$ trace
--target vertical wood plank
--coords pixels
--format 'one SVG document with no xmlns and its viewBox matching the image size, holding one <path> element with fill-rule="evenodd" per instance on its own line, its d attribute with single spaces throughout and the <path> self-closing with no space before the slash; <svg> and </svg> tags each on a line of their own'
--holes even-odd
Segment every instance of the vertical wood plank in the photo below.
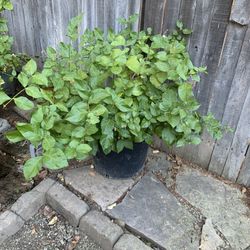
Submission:
<svg viewBox="0 0 250 250">
<path fill-rule="evenodd" d="M 166 6 L 167 0 L 156 0 L 158 1 L 152 0 L 145 0 L 145 9 L 144 24 L 144 28 L 152 27 L 154 33 L 156 34 L 158 33 L 162 33 L 163 26 L 164 10 Z"/>
<path fill-rule="evenodd" d="M 198 99 L 201 104 L 200 110 L 199 110 L 201 114 L 207 114 L 209 104 L 211 99 L 210 98 L 213 91 L 215 75 L 217 71 L 218 66 L 220 59 L 221 51 L 222 51 L 225 38 L 226 30 L 229 20 L 230 12 L 232 1 L 230 0 L 216 0 L 214 4 L 213 9 L 212 17 L 206 40 L 204 52 L 202 59 L 202 65 L 206 65 L 208 74 L 202 74 L 201 78 L 201 82 L 197 86 L 196 91 L 196 95 Z"/>
<path fill-rule="evenodd" d="M 230 18 L 231 21 L 236 22 L 242 25 L 246 25 L 250 24 L 250 1 L 248 0 L 234 0 L 232 8 L 232 10 Z"/>
<path fill-rule="evenodd" d="M 248 149 L 247 153 L 245 157 L 245 159 L 242 165 L 241 170 L 239 174 L 239 176 L 237 180 L 238 183 L 243 184 L 247 186 L 250 186 L 250 145 L 248 145 Z"/>
<path fill-rule="evenodd" d="M 250 75 L 250 59 L 249 55 L 250 51 L 250 30 L 249 27 L 246 33 L 245 38 L 241 51 L 235 72 L 234 78 L 231 86 L 230 91 L 225 108 L 223 116 L 222 123 L 229 126 L 233 129 L 236 130 L 239 119 L 243 115 L 242 108 L 248 92 Z M 210 164 L 210 170 L 214 171 L 220 174 L 222 174 L 228 155 L 235 149 L 231 145 L 235 132 L 225 134 L 221 140 L 217 142 L 214 148 Z M 225 170 L 227 172 L 229 171 Z"/>
<path fill-rule="evenodd" d="M 250 140 L 250 84 L 248 80 L 248 93 L 245 100 L 242 110 L 240 118 L 234 136 L 231 146 L 231 150 L 228 155 L 223 172 L 223 176 L 234 181 L 236 181 L 237 178 L 244 160 L 245 159 L 246 151 L 248 148 Z"/>
<path fill-rule="evenodd" d="M 174 30 L 176 27 L 176 23 L 179 17 L 181 2 L 181 0 L 168 0 L 166 3 L 166 5 L 164 11 L 163 26 L 162 28 L 163 34 L 167 34 Z"/>
<path fill-rule="evenodd" d="M 66 36 L 67 26 L 71 18 L 81 13 L 84 13 L 83 22 L 81 26 L 81 32 L 87 28 L 93 29 L 95 27 L 99 27 L 107 32 L 108 28 L 112 28 L 118 31 L 120 27 L 117 21 L 118 16 L 127 18 L 132 14 L 140 12 L 141 4 L 142 0 L 136 0 L 132 1 L 128 0 L 55 0 L 13 0 L 14 8 L 13 12 L 5 11 L 4 16 L 8 18 L 10 34 L 15 37 L 14 41 L 14 51 L 26 53 L 32 56 L 39 56 L 44 55 L 44 52 L 48 46 L 56 47 L 60 41 L 68 41 Z M 138 27 L 138 21 L 135 25 L 136 30 Z"/>
</svg>

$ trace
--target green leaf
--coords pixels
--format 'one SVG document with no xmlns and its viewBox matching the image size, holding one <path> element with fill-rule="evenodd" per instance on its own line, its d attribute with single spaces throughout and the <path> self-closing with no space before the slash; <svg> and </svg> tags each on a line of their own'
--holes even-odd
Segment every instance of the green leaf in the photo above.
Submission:
<svg viewBox="0 0 250 250">
<path fill-rule="evenodd" d="M 47 54 L 50 59 L 55 60 L 56 58 L 56 56 L 57 54 L 55 49 L 51 47 L 48 47 L 46 50 Z"/>
<path fill-rule="evenodd" d="M 83 138 L 85 134 L 85 129 L 82 127 L 76 127 L 72 132 L 72 136 L 78 138 Z"/>
<path fill-rule="evenodd" d="M 151 75 L 150 78 L 150 82 L 157 88 L 159 88 L 161 86 L 161 82 L 155 77 L 157 76 Z"/>
<path fill-rule="evenodd" d="M 77 156 L 76 151 L 76 149 L 74 148 L 68 147 L 67 146 L 65 150 L 65 154 L 67 158 L 68 159 L 72 159 L 76 157 Z"/>
<path fill-rule="evenodd" d="M 137 56 L 130 56 L 127 61 L 126 64 L 127 67 L 134 72 L 138 74 L 140 73 L 140 63 L 137 58 Z"/>
<path fill-rule="evenodd" d="M 18 75 L 18 79 L 20 83 L 21 83 L 23 87 L 26 87 L 28 85 L 29 79 L 25 73 L 23 72 L 22 72 Z"/>
<path fill-rule="evenodd" d="M 188 35 L 192 33 L 192 30 L 188 29 L 183 29 L 182 32 L 183 34 Z"/>
<path fill-rule="evenodd" d="M 125 38 L 121 35 L 117 35 L 119 36 L 115 37 L 115 40 L 110 44 L 113 46 L 124 46 L 125 44 Z"/>
<path fill-rule="evenodd" d="M 105 106 L 101 104 L 98 104 L 95 108 L 90 111 L 96 116 L 100 116 L 106 113 L 107 112 L 109 111 L 105 108 Z"/>
<path fill-rule="evenodd" d="M 113 136 L 114 120 L 110 118 L 106 117 L 102 119 L 101 125 L 102 133 L 107 136 L 111 136 L 109 137 Z"/>
<path fill-rule="evenodd" d="M 0 89 L 0 105 L 4 104 L 5 102 L 10 100 L 11 98 L 2 91 Z"/>
<path fill-rule="evenodd" d="M 77 154 L 77 158 L 80 159 L 86 158 L 91 151 L 93 149 L 87 144 L 79 144 L 76 149 Z"/>
<path fill-rule="evenodd" d="M 54 147 L 56 142 L 54 138 L 52 136 L 48 135 L 47 134 L 43 140 L 42 144 L 42 148 L 45 150 L 46 150 L 50 149 Z"/>
<path fill-rule="evenodd" d="M 42 131 L 37 128 L 34 126 L 30 124 L 26 123 L 17 123 L 16 127 L 19 132 L 20 132 L 25 139 L 29 140 L 32 144 L 37 145 L 42 139 Z"/>
<path fill-rule="evenodd" d="M 34 74 L 31 79 L 32 83 L 43 86 L 47 86 L 48 84 L 48 80 L 46 76 L 43 74 L 38 72 Z"/>
<path fill-rule="evenodd" d="M 70 122 L 74 124 L 76 124 L 82 121 L 83 121 L 86 116 L 88 112 L 87 111 L 87 104 L 83 102 L 79 102 L 75 104 L 74 105 L 70 111 L 67 115 L 65 119 Z"/>
<path fill-rule="evenodd" d="M 14 98 L 14 101 L 18 108 L 22 109 L 23 110 L 30 110 L 34 108 L 34 106 L 33 102 L 28 99 L 29 98 L 23 97 L 22 96 L 20 97 Z"/>
<path fill-rule="evenodd" d="M 36 62 L 32 59 L 23 67 L 23 70 L 27 75 L 32 76 L 37 70 L 37 66 Z"/>
<path fill-rule="evenodd" d="M 176 25 L 181 31 L 183 28 L 183 24 L 179 19 L 176 23 Z"/>
<path fill-rule="evenodd" d="M 42 168 L 42 159 L 44 159 L 40 156 L 37 157 L 33 158 L 32 158 L 25 162 L 27 163 L 24 164 L 23 171 L 24 175 L 26 180 L 29 180 L 38 175 L 39 172 Z"/>
<path fill-rule="evenodd" d="M 43 154 L 43 162 L 46 167 L 50 169 L 60 169 L 65 167 L 68 166 L 68 162 L 66 157 L 64 153 L 61 149 L 57 148 L 52 148 L 48 150 Z"/>
<path fill-rule="evenodd" d="M 9 11 L 13 10 L 13 6 L 11 2 L 9 1 L 3 1 L 3 5 L 4 9 L 9 10 Z"/>
<path fill-rule="evenodd" d="M 169 70 L 169 64 L 164 62 L 158 61 L 160 62 L 156 62 L 155 64 L 158 69 L 163 72 L 168 72 Z"/>
<path fill-rule="evenodd" d="M 191 143 L 197 145 L 201 143 L 201 141 L 200 137 L 196 136 L 193 136 L 191 139 Z"/>
<path fill-rule="evenodd" d="M 83 15 L 79 15 L 71 19 L 69 24 L 68 27 L 67 35 L 72 41 L 76 41 L 79 35 L 78 34 L 78 28 L 80 24 L 82 21 L 82 19 Z"/>
<path fill-rule="evenodd" d="M 93 90 L 91 95 L 89 99 L 89 104 L 96 104 L 98 103 L 109 96 L 111 95 L 105 90 L 107 89 L 96 88 L 98 89 L 95 89 Z"/>
<path fill-rule="evenodd" d="M 66 112 L 68 112 L 68 108 L 62 103 L 58 102 L 60 103 L 57 103 L 55 104 L 57 108 L 61 111 Z"/>
<path fill-rule="evenodd" d="M 193 96 L 192 87 L 192 85 L 187 83 L 183 84 L 181 84 L 178 88 L 178 92 L 179 96 L 182 101 L 187 102 L 190 98 L 191 97 Z"/>
<path fill-rule="evenodd" d="M 176 138 L 175 134 L 174 134 L 172 129 L 168 128 L 164 128 L 162 131 L 162 135 L 161 133 L 162 138 L 167 145 L 171 145 L 175 142 Z"/>
<path fill-rule="evenodd" d="M 188 67 L 185 65 L 179 64 L 176 69 L 176 71 L 180 77 L 184 80 L 187 80 Z"/>
<path fill-rule="evenodd" d="M 34 86 L 30 86 L 26 88 L 25 91 L 28 95 L 34 98 L 40 98 L 42 97 L 42 93 L 40 91 L 38 87 Z"/>
<path fill-rule="evenodd" d="M 96 133 L 96 131 L 97 133 L 99 129 L 95 126 L 97 125 L 87 124 L 86 123 L 85 130 L 86 135 L 92 135 Z"/>
<path fill-rule="evenodd" d="M 39 124 L 43 121 L 44 115 L 43 116 L 43 111 L 42 107 L 40 107 L 32 114 L 31 121 L 32 124 L 37 124 L 35 123 Z"/>
<path fill-rule="evenodd" d="M 25 140 L 25 139 L 22 135 L 18 130 L 11 130 L 13 131 L 9 131 L 5 133 L 5 135 L 10 142 L 15 143 Z"/>
<path fill-rule="evenodd" d="M 118 140 L 116 147 L 117 145 L 117 153 L 120 153 L 124 148 L 133 149 L 133 142 L 129 140 Z"/>
<path fill-rule="evenodd" d="M 89 113 L 88 114 L 88 118 L 87 122 L 93 125 L 99 123 L 100 120 L 98 116 L 97 116 L 91 112 Z"/>
<path fill-rule="evenodd" d="M 102 135 L 100 139 L 100 143 L 105 154 L 107 154 L 111 152 L 113 148 L 113 135 L 111 136 Z"/>
<path fill-rule="evenodd" d="M 137 96 L 139 96 L 143 94 L 143 92 L 141 86 L 137 85 L 135 85 L 132 90 L 132 95 Z"/>
</svg>

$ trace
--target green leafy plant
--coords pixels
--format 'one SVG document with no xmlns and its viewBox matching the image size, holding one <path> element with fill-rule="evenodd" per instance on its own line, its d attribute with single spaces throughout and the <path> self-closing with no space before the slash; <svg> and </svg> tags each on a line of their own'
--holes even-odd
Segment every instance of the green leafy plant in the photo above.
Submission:
<svg viewBox="0 0 250 250">
<path fill-rule="evenodd" d="M 0 85 L 4 83 L 3 78 L 2 80 L 1 74 L 7 75 L 10 81 L 12 81 L 15 76 L 16 78 L 17 72 L 17 70 L 21 70 L 21 65 L 25 64 L 28 60 L 27 56 L 23 54 L 13 54 L 12 51 L 13 38 L 8 35 L 8 31 L 7 22 L 5 18 L 0 17 Z M 0 0 L 0 13 L 5 10 L 9 10 L 9 11 L 13 9 L 13 6 L 10 0 Z"/>
<path fill-rule="evenodd" d="M 120 20 L 124 27 L 117 35 L 111 29 L 105 36 L 100 29 L 86 30 L 80 38 L 79 49 L 75 48 L 74 43 L 78 38 L 78 26 L 81 22 L 81 16 L 72 19 L 69 25 L 67 36 L 71 39 L 70 43 L 60 43 L 56 50 L 50 47 L 47 50 L 47 58 L 41 71 L 37 70 L 37 63 L 31 59 L 24 67 L 18 77 L 27 95 L 34 99 L 34 103 L 22 95 L 11 98 L 0 92 L 0 103 L 6 105 L 13 100 L 19 108 L 26 110 L 33 109 L 30 123 L 17 123 L 16 130 L 8 132 L 6 136 L 12 142 L 27 140 L 36 147 L 42 145 L 43 154 L 26 162 L 24 168 L 24 174 L 27 180 L 37 175 L 43 166 L 52 169 L 59 169 L 67 166 L 70 159 L 83 159 L 89 155 L 95 155 L 99 146 L 107 154 L 112 151 L 120 152 L 125 148 L 133 149 L 133 143 L 144 141 L 152 145 L 152 138 L 155 133 L 169 146 L 175 145 L 180 146 L 187 144 L 197 144 L 201 142 L 200 136 L 205 127 L 218 140 L 221 136 L 221 126 L 211 115 L 202 117 L 197 111 L 199 105 L 194 96 L 192 89 L 192 83 L 199 80 L 199 73 L 207 70 L 202 67 L 195 67 L 190 59 L 182 33 L 190 33 L 178 22 L 178 31 L 168 36 L 152 35 L 151 30 L 136 32 L 132 31 L 131 27 L 136 16 Z"/>
</svg>

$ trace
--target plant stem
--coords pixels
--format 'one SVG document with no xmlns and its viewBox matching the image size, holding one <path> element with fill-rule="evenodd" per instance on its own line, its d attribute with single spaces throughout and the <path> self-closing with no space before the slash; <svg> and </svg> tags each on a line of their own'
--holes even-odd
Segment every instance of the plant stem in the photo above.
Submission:
<svg viewBox="0 0 250 250">
<path fill-rule="evenodd" d="M 14 100 L 18 95 L 22 93 L 25 89 L 20 90 L 14 97 L 13 97 L 4 105 L 2 106 L 5 108 L 6 108 L 8 104 Z"/>
</svg>

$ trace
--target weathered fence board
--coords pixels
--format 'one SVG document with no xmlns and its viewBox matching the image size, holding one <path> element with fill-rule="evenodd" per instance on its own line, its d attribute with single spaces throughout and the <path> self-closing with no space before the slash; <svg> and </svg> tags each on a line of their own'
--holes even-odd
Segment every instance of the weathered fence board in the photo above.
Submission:
<svg viewBox="0 0 250 250">
<path fill-rule="evenodd" d="M 160 31 L 164 30 L 164 24 L 170 26 L 177 21 L 177 13 L 179 13 L 179 17 L 187 27 L 192 28 L 193 32 L 188 41 L 188 50 L 195 65 L 207 65 L 208 75 L 202 75 L 200 84 L 196 85 L 195 92 L 197 97 L 201 104 L 200 113 L 205 114 L 211 111 L 224 125 L 228 125 L 235 131 L 232 133 L 226 133 L 221 141 L 215 141 L 205 132 L 202 137 L 203 141 L 199 146 L 188 146 L 181 148 L 165 149 L 171 152 L 175 153 L 192 162 L 200 165 L 210 170 L 240 183 L 250 185 L 250 161 L 249 157 L 250 107 L 249 101 L 250 77 L 250 53 L 249 49 L 250 43 L 249 29 L 250 3 L 248 0 L 213 0 L 209 1 L 203 0 L 186 0 L 179 1 L 169 0 L 159 8 L 157 9 L 159 14 L 154 13 L 150 13 L 150 6 L 154 6 L 155 0 L 146 0 L 145 19 L 145 23 L 149 24 L 150 22 L 154 25 L 155 31 Z M 159 16 L 164 20 L 163 24 L 158 21 Z M 169 9 L 173 11 L 169 15 Z M 175 7 L 179 5 L 179 10 Z M 159 145 L 164 148 L 162 144 Z"/>
<path fill-rule="evenodd" d="M 211 111 L 224 125 L 228 125 L 235 131 L 231 133 L 226 133 L 221 141 L 215 141 L 205 132 L 202 137 L 202 143 L 197 146 L 189 146 L 179 149 L 174 148 L 169 151 L 177 154 L 218 174 L 243 184 L 250 185 L 250 78 L 250 0 L 244 0 L 123 0 L 13 0 L 14 6 L 14 11 L 4 13 L 8 19 L 10 32 L 15 38 L 14 47 L 15 51 L 41 56 L 48 45 L 55 46 L 61 41 L 67 41 L 65 34 L 68 22 L 72 17 L 84 12 L 83 22 L 81 26 L 81 32 L 87 28 L 101 27 L 106 33 L 109 27 L 118 31 L 122 26 L 115 20 L 119 17 L 127 17 L 134 13 L 142 13 L 140 19 L 142 28 L 152 27 L 154 33 L 164 34 L 174 29 L 177 19 L 183 20 L 185 26 L 194 31 L 187 41 L 189 53 L 195 65 L 207 65 L 208 74 L 201 75 L 201 82 L 195 88 L 195 93 L 201 104 L 200 113 L 205 114 Z M 162 142 L 157 144 L 163 148 Z M 138 28 L 138 22 L 134 28 Z"/>
<path fill-rule="evenodd" d="M 8 18 L 10 34 L 15 37 L 14 44 L 14 51 L 27 53 L 33 56 L 41 56 L 49 45 L 55 47 L 61 41 L 67 41 L 66 35 L 67 26 L 70 19 L 75 16 L 83 13 L 83 22 L 80 30 L 82 31 L 88 28 L 92 29 L 97 26 L 106 32 L 110 28 L 118 31 L 121 27 L 117 20 L 118 18 L 122 17 L 126 18 L 135 13 L 139 13 L 140 12 L 142 0 L 69 0 L 13 0 L 14 7 L 14 11 L 10 12 L 8 11 L 4 13 L 4 16 Z M 134 26 L 138 28 L 138 21 Z"/>
</svg>

